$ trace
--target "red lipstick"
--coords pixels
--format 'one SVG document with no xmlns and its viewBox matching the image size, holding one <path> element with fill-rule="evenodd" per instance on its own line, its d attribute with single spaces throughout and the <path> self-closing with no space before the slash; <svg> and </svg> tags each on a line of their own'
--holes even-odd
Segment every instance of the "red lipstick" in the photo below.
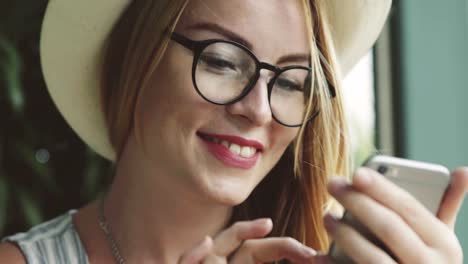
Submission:
<svg viewBox="0 0 468 264">
<path fill-rule="evenodd" d="M 260 142 L 253 140 L 248 140 L 241 137 L 228 135 L 222 135 L 202 133 L 198 133 L 198 136 L 207 147 L 207 150 L 216 158 L 228 166 L 235 167 L 243 169 L 250 169 L 255 166 L 263 148 L 263 146 Z M 247 146 L 252 147 L 256 149 L 256 153 L 251 157 L 247 158 L 236 154 L 232 152 L 229 148 L 224 145 L 217 143 L 209 139 L 216 139 L 220 141 L 224 140 L 241 146 Z"/>
</svg>

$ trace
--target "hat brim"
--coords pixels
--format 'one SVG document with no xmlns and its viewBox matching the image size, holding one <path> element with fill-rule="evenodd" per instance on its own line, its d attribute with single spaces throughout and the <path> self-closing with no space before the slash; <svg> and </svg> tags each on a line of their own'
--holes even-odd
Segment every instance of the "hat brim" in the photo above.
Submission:
<svg viewBox="0 0 468 264">
<path fill-rule="evenodd" d="M 72 128 L 79 136 L 87 144 L 100 155 L 110 160 L 115 160 L 116 155 L 110 143 L 103 111 L 100 104 L 100 67 L 103 58 L 105 41 L 118 19 L 131 2 L 130 0 L 102 0 L 98 1 L 84 0 L 75 1 L 71 0 L 64 1 L 52 0 L 48 4 L 42 27 L 40 46 L 41 62 L 44 76 L 50 94 L 58 109 Z M 390 10 L 391 0 L 324 0 L 325 7 L 331 34 L 342 74 L 346 75 L 357 62 L 373 45 L 382 29 Z"/>
</svg>

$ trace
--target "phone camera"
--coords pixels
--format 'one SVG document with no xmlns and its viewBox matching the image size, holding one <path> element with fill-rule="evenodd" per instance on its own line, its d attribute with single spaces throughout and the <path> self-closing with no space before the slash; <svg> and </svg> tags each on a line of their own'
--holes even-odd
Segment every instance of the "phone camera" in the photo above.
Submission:
<svg viewBox="0 0 468 264">
<path fill-rule="evenodd" d="M 384 175 L 388 170 L 388 167 L 384 165 L 380 165 L 377 170 L 380 174 Z"/>
</svg>

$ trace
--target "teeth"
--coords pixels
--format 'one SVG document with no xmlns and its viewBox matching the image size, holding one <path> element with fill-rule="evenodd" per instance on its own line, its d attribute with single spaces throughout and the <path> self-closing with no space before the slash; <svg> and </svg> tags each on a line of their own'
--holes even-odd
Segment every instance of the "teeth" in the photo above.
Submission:
<svg viewBox="0 0 468 264">
<path fill-rule="evenodd" d="M 223 145 L 228 148 L 229 148 L 230 143 L 227 141 L 224 140 L 220 143 Z"/>
<path fill-rule="evenodd" d="M 256 148 L 247 146 L 241 146 L 237 144 L 231 143 L 225 140 L 221 140 L 217 138 L 209 138 L 209 140 L 217 144 L 221 144 L 227 148 L 233 153 L 237 155 L 239 155 L 245 158 L 249 158 L 255 155 L 256 151 L 257 151 Z"/>
<path fill-rule="evenodd" d="M 241 146 L 240 146 L 236 144 L 231 143 L 229 148 L 231 152 L 233 152 L 235 154 L 240 155 L 241 151 Z"/>
<path fill-rule="evenodd" d="M 245 158 L 249 158 L 251 157 L 256 153 L 256 149 L 252 147 L 246 146 L 242 146 L 232 143 L 231 142 L 229 148 L 231 152 L 237 155 L 239 155 Z M 225 144 L 228 143 L 227 141 L 226 143 L 222 144 L 226 146 Z"/>
<path fill-rule="evenodd" d="M 251 147 L 242 147 L 241 152 L 240 156 L 241 155 L 243 157 L 244 157 L 248 158 L 252 156 L 252 152 Z"/>
</svg>

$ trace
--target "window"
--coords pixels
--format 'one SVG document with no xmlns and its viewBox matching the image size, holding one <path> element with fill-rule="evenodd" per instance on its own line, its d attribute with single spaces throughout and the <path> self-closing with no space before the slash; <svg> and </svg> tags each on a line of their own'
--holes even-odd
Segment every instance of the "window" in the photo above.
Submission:
<svg viewBox="0 0 468 264">
<path fill-rule="evenodd" d="M 346 77 L 343 83 L 343 90 L 345 110 L 348 121 L 352 152 L 355 167 L 362 164 L 369 155 L 375 152 L 375 148 L 374 144 L 375 140 L 375 107 L 374 90 L 373 53 L 371 51 L 365 56 L 360 61 Z"/>
</svg>

